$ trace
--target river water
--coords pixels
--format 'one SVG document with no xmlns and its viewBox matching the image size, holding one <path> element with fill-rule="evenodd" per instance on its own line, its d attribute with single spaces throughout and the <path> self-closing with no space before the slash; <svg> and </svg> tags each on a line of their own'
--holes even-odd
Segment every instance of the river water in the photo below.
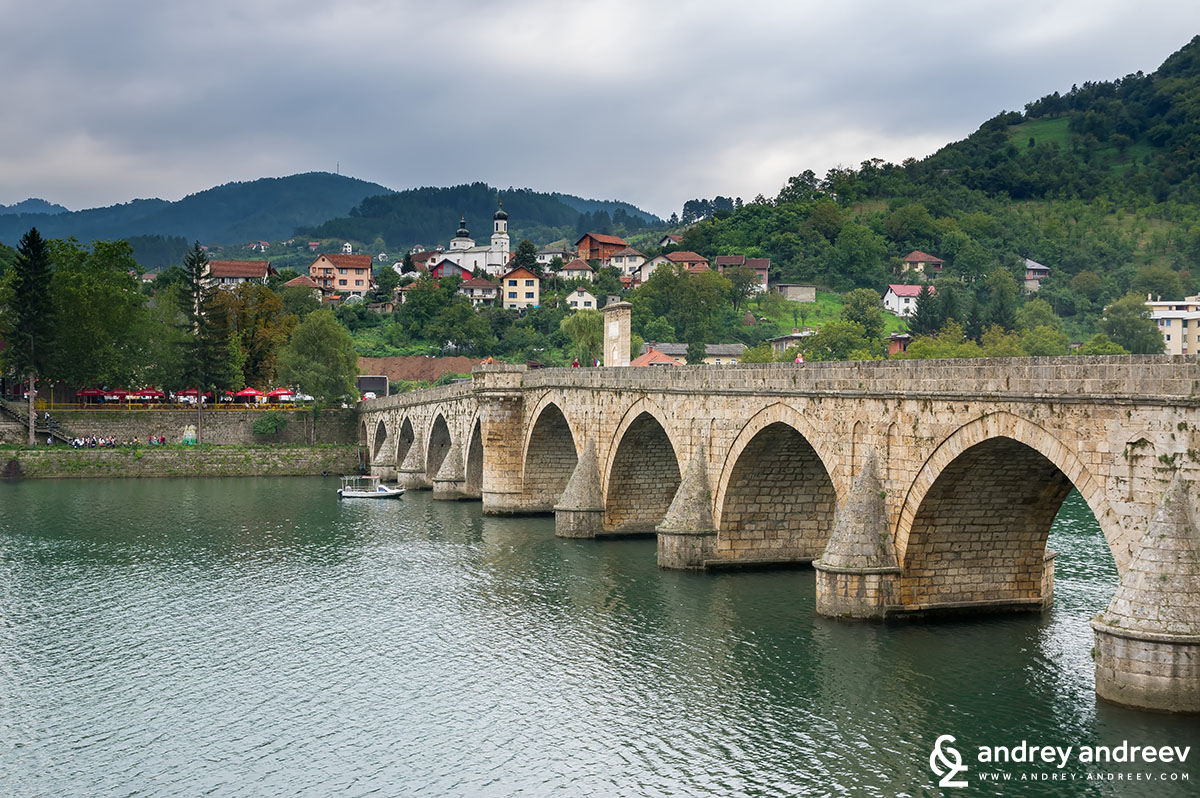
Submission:
<svg viewBox="0 0 1200 798">
<path fill-rule="evenodd" d="M 695 574 L 658 571 L 653 540 L 573 541 L 555 539 L 550 518 L 483 518 L 478 503 L 442 503 L 416 492 L 397 502 L 337 502 L 332 479 L 57 481 L 0 484 L 0 795 L 62 795 L 915 795 L 938 794 L 928 761 L 937 736 L 952 733 L 965 759 L 969 787 L 945 794 L 1052 795 L 1200 795 L 1199 751 L 1183 765 L 1004 765 L 1010 783 L 985 784 L 978 746 L 1148 744 L 1200 748 L 1200 720 L 1117 709 L 1094 698 L 1089 618 L 1106 605 L 1117 583 L 1111 557 L 1086 506 L 1073 494 L 1057 520 L 1050 546 L 1058 551 L 1055 607 L 1045 614 L 887 625 L 842 623 L 815 617 L 811 570 Z"/>
</svg>

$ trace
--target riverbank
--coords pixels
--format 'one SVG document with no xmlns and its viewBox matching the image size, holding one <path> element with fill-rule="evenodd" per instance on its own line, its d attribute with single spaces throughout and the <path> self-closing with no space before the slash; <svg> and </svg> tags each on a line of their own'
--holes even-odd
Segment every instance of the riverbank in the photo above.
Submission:
<svg viewBox="0 0 1200 798">
<path fill-rule="evenodd" d="M 243 476 L 303 476 L 358 473 L 358 446 L 349 445 L 287 446 L 204 446 L 197 447 L 171 446 L 104 449 L 75 449 L 64 447 L 0 448 L 0 474 L 20 478 L 133 478 Z"/>
<path fill-rule="evenodd" d="M 205 443 L 223 446 L 260 446 L 266 444 L 353 444 L 357 439 L 357 413 L 355 408 L 338 408 L 321 410 L 274 408 L 269 411 L 222 408 L 215 410 L 206 410 L 203 415 L 203 438 Z M 197 423 L 197 413 L 195 409 L 151 405 L 143 408 L 107 408 L 88 410 L 53 409 L 50 416 L 71 434 L 83 437 L 115 438 L 119 441 L 135 440 L 144 441 L 150 436 L 163 436 L 169 443 L 179 443 L 189 426 L 194 428 Z M 268 411 L 277 413 L 283 422 L 277 431 L 268 436 L 254 432 L 254 423 L 263 419 Z"/>
</svg>

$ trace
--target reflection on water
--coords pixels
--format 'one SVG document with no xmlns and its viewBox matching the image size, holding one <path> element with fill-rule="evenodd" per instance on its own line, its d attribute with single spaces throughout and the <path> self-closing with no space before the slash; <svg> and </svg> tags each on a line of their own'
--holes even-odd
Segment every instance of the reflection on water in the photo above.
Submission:
<svg viewBox="0 0 1200 798">
<path fill-rule="evenodd" d="M 964 753 L 979 745 L 1114 743 L 1200 745 L 1196 721 L 1098 706 L 1093 693 L 1089 617 L 1105 606 L 1116 585 L 1116 573 L 1095 523 L 1077 495 L 1067 501 L 1050 543 L 1058 552 L 1055 608 L 1044 614 L 931 623 L 847 624 L 815 617 L 812 571 L 699 574 L 658 571 L 653 540 L 571 541 L 555 539 L 552 519 L 482 518 L 477 503 L 440 503 L 418 492 L 399 502 L 337 502 L 332 479 L 42 481 L 0 486 L 0 791 L 15 794 L 409 794 L 508 795 L 517 791 L 631 795 L 926 794 L 933 788 L 928 755 L 938 734 L 955 734 Z M 1039 783 L 1036 795 L 1185 795 L 1190 784 Z M 1014 794 L 1015 789 L 975 785 L 967 794 Z"/>
</svg>

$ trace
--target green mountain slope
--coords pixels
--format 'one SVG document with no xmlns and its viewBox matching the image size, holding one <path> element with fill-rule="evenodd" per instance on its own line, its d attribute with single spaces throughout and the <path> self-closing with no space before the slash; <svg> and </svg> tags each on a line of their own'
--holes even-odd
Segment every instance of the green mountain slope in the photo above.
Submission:
<svg viewBox="0 0 1200 798">
<path fill-rule="evenodd" d="M 290 237 L 298 227 L 312 225 L 346 213 L 366 197 L 388 192 L 383 186 L 348 177 L 318 172 L 281 177 L 230 183 L 190 195 L 176 202 L 153 199 L 140 199 L 109 207 L 47 215 L 16 214 L 0 216 L 0 240 L 13 245 L 29 227 L 36 226 L 48 238 L 75 237 L 82 241 L 140 236 L 178 236 L 207 243 L 235 244 L 251 240 L 276 240 Z"/>
<path fill-rule="evenodd" d="M 392 249 L 406 249 L 415 244 L 429 246 L 448 242 L 458 228 L 460 219 L 465 217 L 467 227 L 477 241 L 484 241 L 491 236 L 493 215 L 500 199 L 509 217 L 509 233 L 514 242 L 524 237 L 541 244 L 587 231 L 581 228 L 608 228 L 613 231 L 628 231 L 661 224 L 661 220 L 626 203 L 583 199 L 568 195 L 543 193 L 525 189 L 496 189 L 480 182 L 444 188 L 424 187 L 368 198 L 352 210 L 347 218 L 335 219 L 302 231 L 315 238 L 341 238 L 369 245 L 377 243 Z"/>
</svg>

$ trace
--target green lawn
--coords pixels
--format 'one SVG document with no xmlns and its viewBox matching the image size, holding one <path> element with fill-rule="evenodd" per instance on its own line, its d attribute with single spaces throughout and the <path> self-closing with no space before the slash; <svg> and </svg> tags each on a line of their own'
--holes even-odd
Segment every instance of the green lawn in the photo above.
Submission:
<svg viewBox="0 0 1200 798">
<path fill-rule="evenodd" d="M 818 291 L 816 302 L 812 303 L 790 302 L 777 313 L 771 314 L 765 307 L 758 313 L 773 318 L 782 328 L 798 327 L 802 325 L 806 327 L 821 327 L 826 323 L 840 318 L 843 302 L 842 295 L 837 293 Z M 885 333 L 902 332 L 906 329 L 902 319 L 884 311 Z M 798 318 L 803 313 L 803 319 Z"/>
<path fill-rule="evenodd" d="M 1009 134 L 1013 142 L 1021 147 L 1028 147 L 1028 138 L 1033 138 L 1037 142 L 1056 142 L 1062 150 L 1068 149 L 1070 134 L 1068 127 L 1069 119 L 1063 118 L 1027 121 L 1009 128 Z"/>
</svg>

